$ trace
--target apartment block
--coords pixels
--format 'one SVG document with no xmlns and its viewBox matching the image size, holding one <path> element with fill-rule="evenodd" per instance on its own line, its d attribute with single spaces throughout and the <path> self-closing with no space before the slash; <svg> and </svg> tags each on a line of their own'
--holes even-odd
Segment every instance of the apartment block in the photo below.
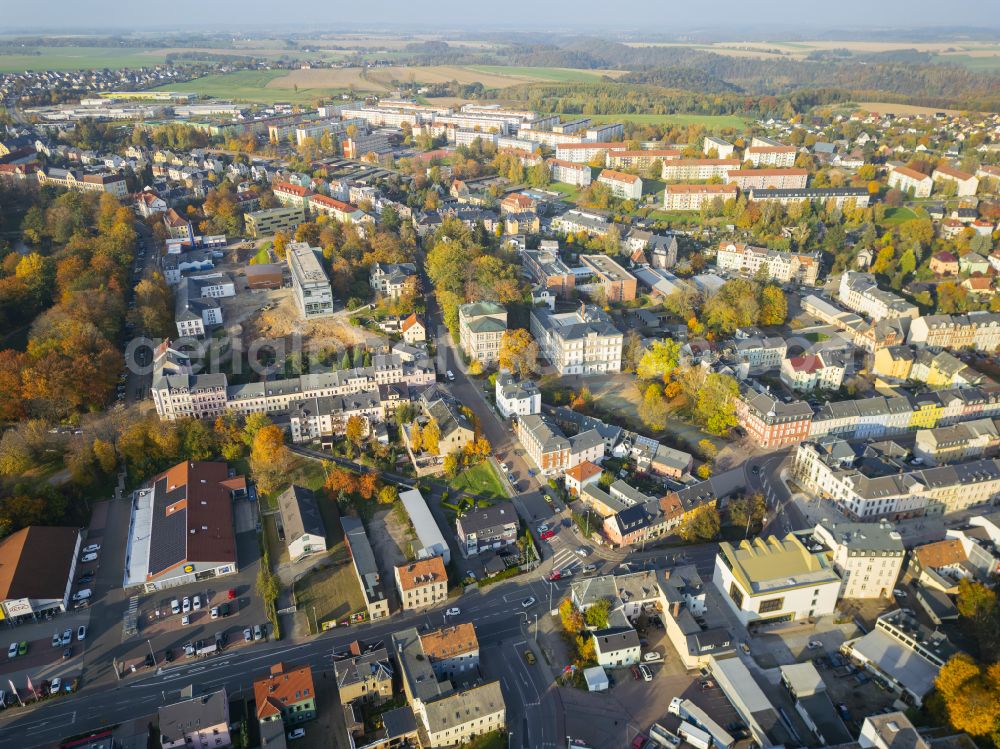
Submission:
<svg viewBox="0 0 1000 749">
<path fill-rule="evenodd" d="M 333 314 L 333 294 L 331 285 L 319 259 L 321 252 L 318 248 L 311 248 L 308 243 L 294 242 L 287 245 L 287 261 L 290 269 L 293 291 L 300 314 L 306 319 L 328 316 Z"/>
<path fill-rule="evenodd" d="M 848 203 L 852 203 L 857 207 L 867 207 L 870 202 L 871 196 L 866 188 L 838 188 L 766 189 L 750 188 L 748 196 L 752 202 L 777 202 L 783 205 L 787 205 L 804 201 L 830 203 L 839 208 L 844 208 Z"/>
<path fill-rule="evenodd" d="M 802 189 L 807 186 L 808 170 L 795 168 L 779 169 L 741 169 L 737 168 L 728 171 L 724 177 L 725 182 L 736 184 L 741 191 L 747 191 L 753 188 L 762 189 L 772 188 L 783 189 Z"/>
<path fill-rule="evenodd" d="M 808 437 L 813 413 L 812 408 L 804 401 L 784 402 L 767 393 L 762 393 L 752 390 L 746 390 L 736 401 L 735 407 L 738 423 L 756 443 L 765 448 L 774 448 L 794 445 Z"/>
<path fill-rule="evenodd" d="M 546 161 L 549 166 L 551 180 L 580 187 L 586 187 L 591 183 L 592 177 L 591 168 L 585 163 L 579 163 L 553 158 Z"/>
<path fill-rule="evenodd" d="M 971 197 L 975 195 L 978 190 L 979 180 L 975 175 L 967 173 L 949 166 L 943 165 L 936 168 L 931 175 L 933 180 L 938 181 L 952 182 L 956 185 L 957 195 L 960 197 Z"/>
<path fill-rule="evenodd" d="M 597 181 L 608 186 L 615 198 L 637 200 L 641 199 L 643 187 L 642 179 L 637 176 L 609 169 L 603 169 L 599 175 Z"/>
<path fill-rule="evenodd" d="M 887 318 L 899 318 L 908 317 L 915 320 L 919 315 L 918 308 L 895 294 L 879 288 L 873 275 L 851 271 L 847 271 L 842 275 L 838 293 L 838 300 L 850 309 L 877 321 Z"/>
<path fill-rule="evenodd" d="M 933 178 L 903 165 L 892 167 L 889 173 L 887 182 L 890 188 L 897 189 L 905 193 L 912 192 L 913 197 L 918 198 L 930 197 L 934 183 Z"/>
<path fill-rule="evenodd" d="M 292 205 L 255 211 L 245 214 L 245 226 L 247 235 L 255 239 L 272 235 L 279 231 L 288 234 L 294 233 L 298 226 L 306 220 L 304 211 L 300 206 Z"/>
<path fill-rule="evenodd" d="M 743 159 L 750 162 L 754 167 L 766 166 L 777 167 L 793 167 L 798 150 L 793 146 L 778 145 L 752 146 L 746 148 Z"/>
<path fill-rule="evenodd" d="M 808 254 L 785 252 L 738 243 L 720 242 L 716 255 L 716 264 L 719 270 L 734 271 L 752 276 L 756 275 L 763 267 L 768 277 L 780 283 L 796 283 L 812 286 L 816 285 L 820 263 L 819 253 Z"/>
<path fill-rule="evenodd" d="M 735 184 L 726 185 L 712 184 L 671 184 L 666 186 L 664 193 L 664 209 L 668 211 L 696 211 L 718 199 L 724 202 L 729 199 L 736 199 L 739 190 Z"/>
<path fill-rule="evenodd" d="M 646 170 L 658 163 L 680 159 L 682 155 L 681 151 L 674 149 L 641 149 L 639 150 L 613 150 L 608 152 L 606 158 L 606 166 L 613 169 L 631 169 Z"/>
<path fill-rule="evenodd" d="M 530 314 L 530 331 L 537 342 L 543 356 L 548 359 L 561 375 L 574 374 L 598 374 L 620 372 L 623 336 L 604 311 L 594 306 L 581 305 L 576 311 L 565 313 L 554 313 L 546 309 L 533 308 Z"/>
<path fill-rule="evenodd" d="M 507 329 L 507 311 L 503 306 L 492 302 L 479 302 L 459 306 L 460 346 L 470 359 L 480 361 L 485 365 L 497 362 L 502 336 Z"/>
<path fill-rule="evenodd" d="M 708 156 L 712 151 L 716 151 L 716 158 L 723 159 L 728 159 L 732 157 L 735 151 L 735 146 L 731 143 L 723 139 L 712 136 L 706 136 L 703 141 L 703 145 L 702 152 Z"/>
<path fill-rule="evenodd" d="M 894 587 L 902 572 L 906 554 L 901 534 L 887 520 L 876 523 L 836 523 L 824 520 L 815 527 L 807 539 L 803 533 L 803 540 L 810 551 L 824 550 L 842 581 L 840 599 L 891 598 Z"/>
<path fill-rule="evenodd" d="M 394 567 L 395 579 L 403 610 L 415 610 L 439 604 L 447 600 L 447 575 L 442 557 L 437 556 Z"/>
<path fill-rule="evenodd" d="M 729 171 L 739 169 L 741 162 L 737 159 L 727 158 L 705 159 L 683 159 L 679 158 L 663 162 L 661 176 L 662 180 L 685 182 L 718 179 L 725 180 Z"/>
<path fill-rule="evenodd" d="M 582 255 L 578 258 L 584 266 L 592 270 L 604 291 L 606 299 L 609 303 L 627 302 L 632 301 L 636 298 L 637 284 L 637 278 L 629 272 L 613 259 L 606 255 Z"/>
</svg>

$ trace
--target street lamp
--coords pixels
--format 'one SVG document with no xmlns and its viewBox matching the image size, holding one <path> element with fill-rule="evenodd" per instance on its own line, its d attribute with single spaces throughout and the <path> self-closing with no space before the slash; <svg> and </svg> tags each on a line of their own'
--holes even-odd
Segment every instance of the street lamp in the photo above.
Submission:
<svg viewBox="0 0 1000 749">
<path fill-rule="evenodd" d="M 156 666 L 157 664 L 156 657 L 155 659 L 155 654 L 152 648 L 151 643 L 149 639 L 147 639 L 147 644 L 150 650 L 151 656 L 153 660 L 153 665 Z"/>
</svg>

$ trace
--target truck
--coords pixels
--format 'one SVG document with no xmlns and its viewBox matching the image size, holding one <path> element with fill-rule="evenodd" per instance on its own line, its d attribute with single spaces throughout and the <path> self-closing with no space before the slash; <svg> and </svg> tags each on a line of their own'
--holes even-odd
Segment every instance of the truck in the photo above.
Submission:
<svg viewBox="0 0 1000 749">
<path fill-rule="evenodd" d="M 676 697 L 671 700 L 667 711 L 679 717 L 683 720 L 696 725 L 709 734 L 715 746 L 721 749 L 728 749 L 735 744 L 735 739 L 703 710 L 690 700 Z"/>
<path fill-rule="evenodd" d="M 649 736 L 657 745 L 666 749 L 676 749 L 681 743 L 681 738 L 658 723 L 653 723 L 649 730 Z"/>
<path fill-rule="evenodd" d="M 678 733 L 685 741 L 698 749 L 711 749 L 713 743 L 711 735 L 707 732 L 687 721 L 682 721 L 678 729 Z"/>
</svg>

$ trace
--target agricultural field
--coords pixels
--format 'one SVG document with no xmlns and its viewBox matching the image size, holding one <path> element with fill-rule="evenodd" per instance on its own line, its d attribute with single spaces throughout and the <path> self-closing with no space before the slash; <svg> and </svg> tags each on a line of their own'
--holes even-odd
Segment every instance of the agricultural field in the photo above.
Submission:
<svg viewBox="0 0 1000 749">
<path fill-rule="evenodd" d="M 597 124 L 611 122 L 632 122 L 644 124 L 666 124 L 684 126 L 695 124 L 704 126 L 708 131 L 720 131 L 726 129 L 746 129 L 749 125 L 749 121 L 745 118 L 734 115 L 664 114 L 627 114 L 583 115 L 564 112 L 563 116 L 567 118 L 588 116 Z"/>
<path fill-rule="evenodd" d="M 286 75 L 286 71 L 236 71 L 236 72 L 206 76 L 190 81 L 179 83 L 173 82 L 157 88 L 179 92 L 196 93 L 205 97 L 228 99 L 258 103 L 272 103 L 276 101 L 290 101 L 294 103 L 312 103 L 317 99 L 334 93 L 334 89 L 305 89 L 297 91 L 290 87 L 286 89 L 268 87 L 270 83 L 276 79 Z"/>
<path fill-rule="evenodd" d="M 40 54 L 0 54 L 0 72 L 17 72 L 27 70 L 53 70 L 58 71 L 149 66 L 164 63 L 166 51 L 159 49 L 126 49 L 103 47 L 49 47 L 39 49 Z"/>
<path fill-rule="evenodd" d="M 480 73 L 525 79 L 542 82 L 595 82 L 601 80 L 604 76 L 615 78 L 623 75 L 628 71 L 616 70 L 598 70 L 544 67 L 526 67 L 491 65 L 466 66 L 466 69 Z"/>
<path fill-rule="evenodd" d="M 944 112 L 949 115 L 958 115 L 962 113 L 958 110 L 950 109 L 945 109 L 884 102 L 859 102 L 852 108 L 872 112 L 877 112 L 881 114 L 906 115 L 932 115 L 937 112 Z"/>
</svg>

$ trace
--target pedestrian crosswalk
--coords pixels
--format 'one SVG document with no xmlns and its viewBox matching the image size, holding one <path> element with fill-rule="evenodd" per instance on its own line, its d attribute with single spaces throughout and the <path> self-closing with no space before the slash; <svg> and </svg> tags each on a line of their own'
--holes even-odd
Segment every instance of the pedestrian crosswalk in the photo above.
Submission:
<svg viewBox="0 0 1000 749">
<path fill-rule="evenodd" d="M 552 569 L 555 570 L 575 569 L 581 565 L 580 558 L 574 551 L 566 547 L 562 547 L 556 551 L 553 557 Z"/>
</svg>

